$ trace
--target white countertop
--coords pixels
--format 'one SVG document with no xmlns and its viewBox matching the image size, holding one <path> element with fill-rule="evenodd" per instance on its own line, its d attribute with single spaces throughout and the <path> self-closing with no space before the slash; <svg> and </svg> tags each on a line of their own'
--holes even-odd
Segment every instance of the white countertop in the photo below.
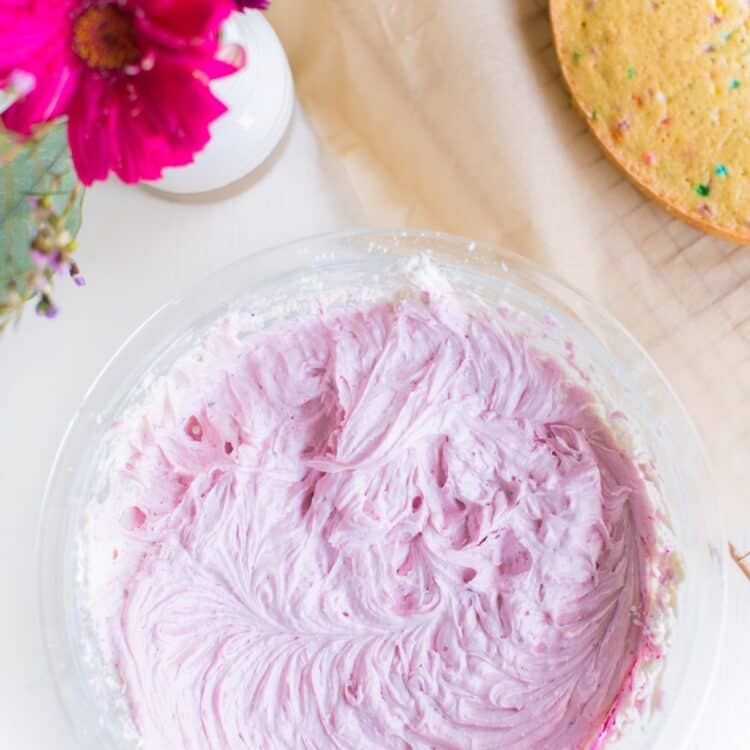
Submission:
<svg viewBox="0 0 750 750">
<path fill-rule="evenodd" d="M 209 200 L 194 198 L 171 201 L 148 190 L 111 183 L 96 186 L 87 193 L 78 261 L 89 284 L 80 290 L 62 278 L 56 299 L 63 311 L 56 321 L 39 320 L 29 309 L 18 332 L 10 331 L 0 341 L 0 467 L 3 479 L 1 534 L 0 597 L 6 604 L 6 613 L 0 620 L 0 748 L 72 750 L 75 746 L 47 673 L 37 624 L 34 549 L 42 492 L 55 452 L 67 424 L 92 380 L 125 338 L 141 322 L 168 299 L 183 292 L 208 273 L 248 253 L 303 236 L 366 225 L 366 220 L 337 162 L 316 139 L 303 115 L 297 110 L 286 137 L 269 162 L 235 188 Z M 747 750 L 750 746 L 750 713 L 747 708 L 750 679 L 750 585 L 733 566 L 730 570 L 729 624 L 717 682 L 691 750 Z"/>
</svg>

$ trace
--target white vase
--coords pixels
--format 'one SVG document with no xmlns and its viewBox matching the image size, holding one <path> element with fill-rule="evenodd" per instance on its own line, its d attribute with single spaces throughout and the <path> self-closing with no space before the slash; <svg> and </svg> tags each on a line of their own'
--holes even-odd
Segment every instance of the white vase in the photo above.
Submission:
<svg viewBox="0 0 750 750">
<path fill-rule="evenodd" d="M 251 172 L 267 159 L 283 136 L 290 120 L 294 102 L 293 82 L 287 59 L 282 46 L 272 27 L 260 11 L 251 10 L 232 14 L 222 28 L 222 41 L 228 44 L 237 44 L 245 49 L 246 66 L 233 75 L 212 82 L 211 89 L 229 110 L 211 125 L 211 139 L 192 164 L 182 167 L 165 169 L 161 179 L 148 184 L 158 190 L 176 194 L 198 193 L 214 190 L 234 182 Z"/>
</svg>

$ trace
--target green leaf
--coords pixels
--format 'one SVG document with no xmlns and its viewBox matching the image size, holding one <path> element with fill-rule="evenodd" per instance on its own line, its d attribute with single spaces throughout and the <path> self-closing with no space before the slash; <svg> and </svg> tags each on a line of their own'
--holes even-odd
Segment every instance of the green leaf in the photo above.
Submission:
<svg viewBox="0 0 750 750">
<path fill-rule="evenodd" d="M 59 121 L 39 129 L 32 137 L 24 140 L 0 128 L 0 330 L 7 321 L 7 317 L 14 311 L 8 309 L 10 295 L 17 294 L 24 300 L 31 298 L 35 293 L 28 283 L 35 267 L 28 252 L 36 229 L 30 213 L 29 197 L 48 195 L 55 212 L 63 216 L 65 228 L 75 237 L 80 227 L 83 191 L 74 171 L 67 141 L 66 122 Z"/>
</svg>

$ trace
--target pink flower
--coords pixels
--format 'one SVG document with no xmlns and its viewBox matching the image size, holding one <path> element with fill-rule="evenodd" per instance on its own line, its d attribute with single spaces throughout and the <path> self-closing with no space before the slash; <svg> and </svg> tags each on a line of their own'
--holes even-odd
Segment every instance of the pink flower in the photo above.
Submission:
<svg viewBox="0 0 750 750">
<path fill-rule="evenodd" d="M 247 8 L 265 10 L 270 6 L 270 0 L 236 0 L 237 6 L 241 9 L 249 9 Z"/>
<path fill-rule="evenodd" d="M 22 74 L 33 79 L 33 88 L 1 115 L 6 128 L 28 135 L 35 125 L 67 115 L 70 147 L 78 176 L 87 185 L 114 172 L 125 182 L 159 178 L 164 167 L 189 164 L 209 140 L 209 125 L 227 109 L 210 91 L 209 81 L 236 71 L 236 66 L 218 57 L 218 31 L 221 23 L 236 7 L 235 0 L 0 0 L 0 87 Z"/>
</svg>

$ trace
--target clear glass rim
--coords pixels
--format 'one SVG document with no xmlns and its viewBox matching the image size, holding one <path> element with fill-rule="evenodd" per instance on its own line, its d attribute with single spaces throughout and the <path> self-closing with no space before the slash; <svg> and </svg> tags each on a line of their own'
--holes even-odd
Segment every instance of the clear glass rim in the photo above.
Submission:
<svg viewBox="0 0 750 750">
<path fill-rule="evenodd" d="M 554 272 L 512 251 L 495 245 L 437 231 L 369 228 L 361 230 L 319 234 L 251 253 L 215 271 L 183 293 L 172 297 L 145 319 L 121 344 L 96 376 L 70 420 L 52 463 L 41 506 L 35 553 L 36 567 L 38 622 L 49 672 L 52 676 L 58 701 L 63 708 L 74 736 L 83 739 L 73 703 L 81 699 L 81 685 L 71 688 L 65 684 L 71 677 L 59 658 L 60 650 L 70 649 L 70 623 L 67 619 L 63 640 L 54 630 L 60 627 L 53 610 L 65 607 L 65 593 L 48 580 L 45 572 L 65 565 L 58 555 L 60 548 L 60 519 L 52 514 L 55 498 L 67 501 L 57 508 L 66 523 L 72 486 L 71 469 L 64 464 L 79 453 L 79 445 L 85 444 L 92 417 L 85 409 L 95 398 L 103 398 L 112 391 L 112 373 L 122 362 L 129 360 L 142 361 L 145 355 L 139 350 L 144 339 L 152 350 L 163 352 L 181 333 L 173 328 L 177 311 L 209 289 L 222 287 L 221 281 L 243 277 L 241 272 L 280 255 L 287 259 L 287 268 L 267 274 L 260 285 L 300 270 L 298 261 L 310 262 L 309 247 L 319 251 L 326 245 L 355 240 L 378 242 L 436 242 L 451 246 L 459 253 L 471 252 L 471 263 L 510 266 L 552 285 L 554 292 L 589 310 L 616 333 L 643 361 L 650 370 L 705 462 L 702 440 L 690 416 L 657 365 L 639 342 L 605 309 L 588 298 Z M 704 685 L 690 720 L 693 730 L 705 705 L 716 673 L 726 617 L 726 571 L 725 538 L 719 517 L 703 514 L 704 530 L 716 552 L 715 567 L 717 591 L 713 592 L 713 602 L 719 610 L 713 632 L 717 642 L 705 664 Z M 211 302 L 210 313 L 229 303 L 234 295 L 230 283 L 228 292 Z M 334 257 L 318 253 L 308 271 L 329 266 Z M 174 333 L 171 343 L 165 340 L 160 330 Z M 193 324 L 202 318 L 197 315 L 191 319 Z"/>
</svg>

